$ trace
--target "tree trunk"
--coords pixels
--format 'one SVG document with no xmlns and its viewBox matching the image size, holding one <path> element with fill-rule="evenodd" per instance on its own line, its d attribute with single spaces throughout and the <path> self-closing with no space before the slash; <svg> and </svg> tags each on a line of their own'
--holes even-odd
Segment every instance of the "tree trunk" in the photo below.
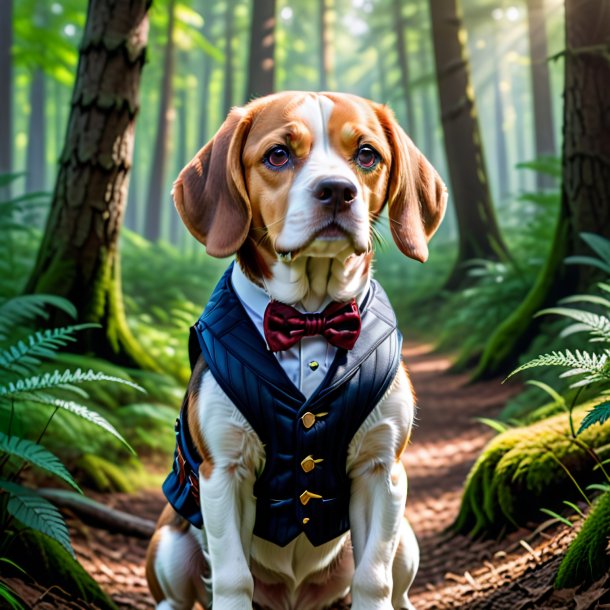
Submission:
<svg viewBox="0 0 610 610">
<path fill-rule="evenodd" d="M 179 104 L 176 115 L 177 115 L 176 162 L 176 176 L 187 164 L 191 156 L 187 148 L 188 136 L 188 118 L 187 114 L 188 102 L 188 90 L 184 84 L 178 92 Z M 170 241 L 174 246 L 179 246 L 183 233 L 183 225 L 177 211 L 173 205 L 170 209 L 169 232 Z M 186 55 L 184 58 L 184 64 L 188 63 Z"/>
<path fill-rule="evenodd" d="M 593 0 L 566 0 L 565 102 L 563 122 L 563 179 L 561 204 L 555 237 L 548 258 L 533 287 L 519 308 L 501 325 L 488 342 L 476 374 L 476 378 L 493 375 L 508 370 L 515 364 L 520 353 L 536 335 L 541 320 L 531 318 L 540 309 L 553 305 L 562 297 L 588 289 L 593 281 L 599 278 L 591 267 L 562 264 L 566 256 L 589 253 L 579 236 L 580 232 L 592 232 L 610 239 L 610 99 L 607 94 L 607 87 L 610 80 L 610 64 L 607 57 L 608 41 L 610 37 L 610 5 Z"/>
<path fill-rule="evenodd" d="M 228 114 L 233 105 L 233 73 L 234 69 L 233 50 L 233 40 L 235 33 L 234 15 L 235 9 L 235 0 L 226 0 L 225 23 L 225 57 L 224 78 L 223 101 L 224 115 Z"/>
<path fill-rule="evenodd" d="M 416 141 L 413 101 L 411 93 L 409 60 L 407 51 L 405 31 L 406 27 L 402 13 L 402 4 L 401 0 L 392 0 L 393 22 L 396 39 L 396 49 L 401 77 L 401 84 L 403 95 L 405 111 L 405 127 L 411 138 Z"/>
<path fill-rule="evenodd" d="M 124 211 L 132 153 L 135 121 L 139 106 L 138 94 L 141 73 L 145 60 L 150 0 L 90 0 L 65 141 L 49 215 L 35 266 L 27 286 L 27 292 L 56 294 L 68 299 L 76 306 L 79 322 L 94 322 L 102 325 L 102 330 L 91 331 L 84 340 L 82 348 L 121 364 L 157 367 L 136 342 L 127 327 L 123 305 L 118 247 L 119 233 Z M 49 322 L 54 325 L 67 322 L 58 315 Z"/>
<path fill-rule="evenodd" d="M 422 107 L 422 118 L 423 134 L 420 142 L 418 142 L 427 158 L 433 161 L 435 157 L 435 127 L 433 117 L 433 110 L 434 104 L 432 98 L 432 94 L 431 87 L 426 83 L 422 83 L 420 96 Z M 418 62 L 420 66 L 421 76 L 426 76 L 431 69 L 429 62 L 429 54 L 430 50 L 429 46 L 424 44 L 424 40 L 420 39 L 418 58 Z"/>
<path fill-rule="evenodd" d="M 441 115 L 451 188 L 450 195 L 455 207 L 459 234 L 459 247 L 457 261 L 445 285 L 446 289 L 455 290 L 469 281 L 462 263 L 474 258 L 495 259 L 509 259 L 510 255 L 501 236 L 496 220 L 489 187 L 468 60 L 465 43 L 466 36 L 458 6 L 458 0 L 429 0 Z"/>
<path fill-rule="evenodd" d="M 201 107 L 199 123 L 199 132 L 198 143 L 202 146 L 208 141 L 209 123 L 210 95 L 210 84 L 213 68 L 213 64 L 214 60 L 206 53 L 202 53 L 202 62 L 200 84 L 199 92 L 200 92 Z M 212 25 L 213 13 L 211 7 L 206 13 L 203 27 L 202 28 L 202 34 L 208 41 L 212 42 Z"/>
<path fill-rule="evenodd" d="M 0 82 L 3 88 L 0 98 L 0 174 L 10 173 L 12 169 L 12 95 L 13 83 L 11 50 L 13 29 L 12 22 L 12 0 L 2 0 L 0 4 Z M 0 203 L 10 198 L 10 186 L 0 187 Z"/>
<path fill-rule="evenodd" d="M 150 241 L 157 242 L 162 236 L 161 227 L 164 207 L 168 204 L 169 193 L 166 189 L 166 180 L 170 141 L 170 134 L 173 117 L 172 99 L 175 58 L 174 47 L 175 0 L 170 0 L 168 6 L 167 39 L 164 56 L 164 68 L 161 87 L 155 144 L 147 200 L 145 230 L 145 235 Z"/>
<path fill-rule="evenodd" d="M 320 37 L 319 42 L 320 46 L 319 63 L 320 91 L 326 91 L 330 89 L 334 89 L 334 73 L 333 40 L 332 26 L 334 21 L 333 4 L 333 0 L 319 0 L 319 31 Z"/>
<path fill-rule="evenodd" d="M 554 131 L 552 102 L 548 64 L 547 36 L 546 36 L 544 0 L 527 0 L 528 32 L 530 51 L 531 72 L 534 115 L 535 148 L 537 157 L 554 156 L 556 151 Z M 554 186 L 552 177 L 541 173 L 537 173 L 537 185 L 539 189 L 550 188 Z"/>
<path fill-rule="evenodd" d="M 245 98 L 247 102 L 252 98 L 269 94 L 274 91 L 274 84 L 275 62 L 274 58 L 275 44 L 276 0 L 254 0 L 251 23 L 251 31 L 247 89 Z"/>
<path fill-rule="evenodd" d="M 37 192 L 45 190 L 46 186 L 46 97 L 45 76 L 41 68 L 36 68 L 32 75 L 30 94 L 30 109 L 26 163 L 26 193 Z"/>
</svg>

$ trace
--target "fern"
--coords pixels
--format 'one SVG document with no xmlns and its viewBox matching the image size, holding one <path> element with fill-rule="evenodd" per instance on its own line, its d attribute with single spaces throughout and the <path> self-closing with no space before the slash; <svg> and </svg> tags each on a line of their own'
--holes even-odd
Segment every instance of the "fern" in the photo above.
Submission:
<svg viewBox="0 0 610 610">
<path fill-rule="evenodd" d="M 0 431 L 0 451 L 8 455 L 16 457 L 55 475 L 60 478 L 82 494 L 80 488 L 63 464 L 56 456 L 39 444 L 31 441 L 14 436 L 8 436 Z"/>
<path fill-rule="evenodd" d="M 117 383 L 126 385 L 136 389 L 142 389 L 136 384 L 128 380 L 99 372 L 95 372 L 91 369 L 85 372 L 80 369 L 72 371 L 67 369 L 62 373 L 57 369 L 51 372 L 19 379 L 0 386 L 0 398 L 9 398 L 22 393 L 29 393 L 56 388 L 60 388 L 70 390 L 74 390 L 73 384 L 81 384 L 87 382 L 95 382 L 104 381 Z"/>
<path fill-rule="evenodd" d="M 610 400 L 599 404 L 589 411 L 582 421 L 578 430 L 578 434 L 585 430 L 596 423 L 602 424 L 610 418 Z"/>
<path fill-rule="evenodd" d="M 58 349 L 76 340 L 74 336 L 78 331 L 91 328 L 99 328 L 98 324 L 81 324 L 60 328 L 48 329 L 44 331 L 38 331 L 6 349 L 0 351 L 0 367 L 22 374 L 26 374 L 41 363 L 41 358 L 52 358 Z"/>
<path fill-rule="evenodd" d="M 75 558 L 74 551 L 71 544 L 68 529 L 58 509 L 34 491 L 22 486 L 8 481 L 0 480 L 0 488 L 9 495 L 6 507 L 9 514 L 26 526 L 47 535 L 58 542 Z"/>
<path fill-rule="evenodd" d="M 589 331 L 592 337 L 597 337 L 606 342 L 610 342 L 610 319 L 606 316 L 597 314 L 587 311 L 572 308 L 558 307 L 544 309 L 535 315 L 551 314 L 555 314 L 576 320 L 579 324 L 578 326 L 579 330 Z"/>
<path fill-rule="evenodd" d="M 8 331 L 13 329 L 14 326 L 26 320 L 32 320 L 38 317 L 48 319 L 49 316 L 46 309 L 49 305 L 56 307 L 71 317 L 76 318 L 77 312 L 74 306 L 67 300 L 58 296 L 41 294 L 35 294 L 31 295 L 24 295 L 12 298 L 0 304 L 0 339 L 5 339 Z"/>
<path fill-rule="evenodd" d="M 564 352 L 554 351 L 548 354 L 541 355 L 520 366 L 509 374 L 507 379 L 520 372 L 538 366 L 555 366 L 569 368 L 568 375 L 573 375 L 587 373 L 598 375 L 604 373 L 608 360 L 608 353 L 598 355 L 575 349 L 573 354 L 570 350 L 565 350 Z"/>
<path fill-rule="evenodd" d="M 48 405 L 76 415 L 85 420 L 103 429 L 112 435 L 128 448 L 131 453 L 135 454 L 135 452 L 128 442 L 124 438 L 107 420 L 98 413 L 89 409 L 85 406 L 72 401 L 68 401 L 50 396 L 46 395 L 33 395 L 28 398 L 30 401 Z"/>
</svg>

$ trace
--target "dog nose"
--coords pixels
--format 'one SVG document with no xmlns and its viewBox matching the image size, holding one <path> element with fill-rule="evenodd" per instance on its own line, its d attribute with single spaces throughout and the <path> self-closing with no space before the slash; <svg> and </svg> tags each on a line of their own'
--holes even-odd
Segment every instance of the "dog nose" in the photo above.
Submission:
<svg viewBox="0 0 610 610">
<path fill-rule="evenodd" d="M 314 197 L 323 205 L 348 206 L 356 199 L 357 193 L 357 187 L 349 180 L 345 178 L 327 178 L 320 181 L 314 190 Z"/>
</svg>

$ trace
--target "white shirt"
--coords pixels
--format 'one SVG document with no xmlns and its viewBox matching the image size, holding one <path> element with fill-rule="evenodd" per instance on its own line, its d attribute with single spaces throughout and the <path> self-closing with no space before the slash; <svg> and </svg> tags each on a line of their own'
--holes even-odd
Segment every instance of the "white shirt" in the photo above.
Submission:
<svg viewBox="0 0 610 610">
<path fill-rule="evenodd" d="M 332 345 L 321 335 L 308 337 L 304 337 L 297 343 L 288 349 L 274 353 L 277 359 L 289 378 L 305 397 L 310 398 L 317 386 L 323 381 L 338 349 Z M 265 310 L 270 300 L 269 295 L 260 287 L 249 280 L 236 262 L 233 267 L 231 280 L 236 294 L 257 329 L 265 341 L 263 321 Z M 304 311 L 301 307 L 297 306 L 300 311 Z"/>
</svg>

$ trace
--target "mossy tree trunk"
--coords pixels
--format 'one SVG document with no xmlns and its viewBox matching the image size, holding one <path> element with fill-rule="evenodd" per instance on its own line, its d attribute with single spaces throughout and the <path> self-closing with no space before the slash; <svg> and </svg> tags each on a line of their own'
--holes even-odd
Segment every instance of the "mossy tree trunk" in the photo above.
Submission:
<svg viewBox="0 0 610 610">
<path fill-rule="evenodd" d="M 95 322 L 101 324 L 102 330 L 92 331 L 83 342 L 83 349 L 122 364 L 156 367 L 134 339 L 127 326 L 123 305 L 118 242 L 126 201 L 136 117 L 139 106 L 139 84 L 145 57 L 148 29 L 148 10 L 152 0 L 90 0 L 65 140 L 49 215 L 35 266 L 26 288 L 27 292 L 56 294 L 69 299 L 78 309 L 79 322 Z M 51 319 L 52 324 L 66 323 L 66 319 Z"/>
<path fill-rule="evenodd" d="M 250 46 L 247 87 L 245 98 L 247 102 L 252 98 L 269 94 L 274 91 L 275 60 L 274 56 L 275 48 L 276 0 L 254 0 L 253 3 L 250 33 Z"/>
<path fill-rule="evenodd" d="M 610 120 L 610 98 L 607 94 L 610 77 L 610 5 L 592 0 L 566 0 L 566 21 L 565 82 L 563 130 L 563 177 L 561 203 L 556 231 L 549 255 L 533 287 L 519 308 L 501 324 L 487 343 L 475 377 L 479 378 L 507 371 L 516 364 L 519 354 L 531 341 L 538 331 L 539 319 L 533 319 L 534 314 L 542 308 L 553 305 L 562 297 L 589 289 L 591 283 L 597 279 L 595 270 L 589 267 L 562 264 L 566 256 L 590 253 L 579 237 L 580 232 L 596 233 L 610 240 Z"/>
<path fill-rule="evenodd" d="M 492 202 L 483 151 L 466 47 L 466 35 L 463 25 L 458 0 L 429 0 L 442 126 L 451 187 L 449 195 L 455 206 L 459 236 L 458 258 L 444 287 L 454 291 L 470 281 L 463 263 L 473 258 L 496 259 L 509 259 L 510 255 L 498 228 Z"/>
</svg>

